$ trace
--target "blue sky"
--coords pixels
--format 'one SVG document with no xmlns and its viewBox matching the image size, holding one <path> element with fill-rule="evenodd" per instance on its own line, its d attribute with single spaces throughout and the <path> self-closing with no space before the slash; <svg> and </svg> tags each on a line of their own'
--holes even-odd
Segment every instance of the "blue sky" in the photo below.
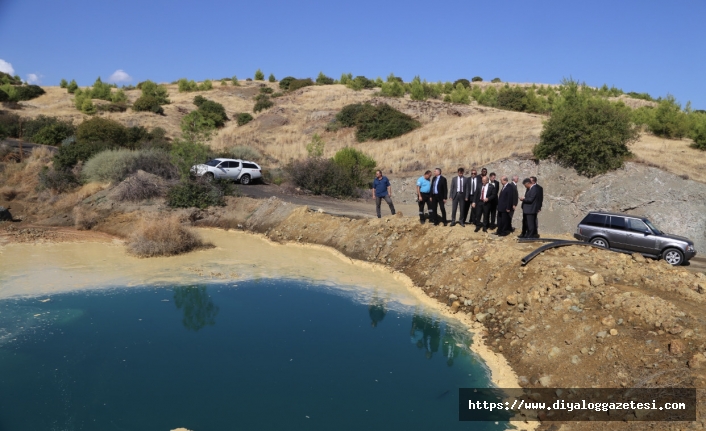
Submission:
<svg viewBox="0 0 706 431">
<path fill-rule="evenodd" d="M 316 0 L 212 1 L 186 2 L 151 0 L 66 0 L 59 2 L 31 0 L 0 0 L 0 70 L 10 67 L 24 79 L 56 86 L 61 78 L 74 79 L 81 85 L 90 85 L 98 75 L 107 80 L 116 70 L 123 70 L 133 84 L 148 78 L 162 83 L 184 77 L 197 80 L 227 77 L 251 78 L 257 68 L 277 76 L 315 77 L 320 70 L 337 79 L 342 72 L 385 78 L 391 71 L 409 81 L 415 74 L 432 81 L 480 76 L 487 80 L 499 76 L 503 81 L 556 83 L 569 76 L 597 87 L 605 83 L 630 91 L 648 92 L 655 97 L 673 94 L 683 105 L 690 99 L 695 109 L 706 109 L 706 31 L 706 0 L 641 1 L 623 0 L 581 2 L 569 1 L 470 1 L 440 0 L 435 2 L 367 0 L 340 2 Z"/>
</svg>

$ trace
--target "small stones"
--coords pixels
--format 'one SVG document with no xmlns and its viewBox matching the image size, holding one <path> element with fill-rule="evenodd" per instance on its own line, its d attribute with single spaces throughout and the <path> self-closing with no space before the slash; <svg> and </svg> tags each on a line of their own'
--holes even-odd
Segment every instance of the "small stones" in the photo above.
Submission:
<svg viewBox="0 0 706 431">
<path fill-rule="evenodd" d="M 678 339 L 673 339 L 669 344 L 669 352 L 674 355 L 680 355 L 684 353 L 686 349 L 685 343 L 682 340 Z"/>
<path fill-rule="evenodd" d="M 612 317 L 614 316 L 607 316 L 602 319 L 601 322 L 603 326 L 611 327 L 615 326 L 615 319 Z"/>
<path fill-rule="evenodd" d="M 495 315 L 496 313 L 496 309 L 491 307 L 486 310 L 487 313 L 491 315 Z"/>
<path fill-rule="evenodd" d="M 474 262 L 478 262 L 480 260 L 479 256 L 475 255 L 475 257 L 474 255 L 472 259 L 473 261 Z"/>
<path fill-rule="evenodd" d="M 571 358 L 571 363 L 575 365 L 577 365 L 580 361 L 578 355 L 573 355 Z"/>
<path fill-rule="evenodd" d="M 609 331 L 609 332 L 611 336 L 617 336 L 618 334 L 618 333 L 617 329 L 614 328 Z"/>
<path fill-rule="evenodd" d="M 513 306 L 517 304 L 517 295 L 513 294 L 507 296 L 506 301 L 508 305 L 512 305 Z"/>
<path fill-rule="evenodd" d="M 539 383 L 544 387 L 549 387 L 551 384 L 551 377 L 550 375 L 546 375 L 539 378 Z"/>
<path fill-rule="evenodd" d="M 477 313 L 475 316 L 475 320 L 482 323 L 486 319 L 487 315 L 486 313 Z"/>
<path fill-rule="evenodd" d="M 451 312 L 453 313 L 457 313 L 461 305 L 460 301 L 457 300 L 453 302 L 451 306 Z"/>
<path fill-rule="evenodd" d="M 645 257 L 638 253 L 633 253 L 632 256 L 633 260 L 640 263 L 644 263 L 646 261 Z"/>
<path fill-rule="evenodd" d="M 454 301 L 458 299 L 458 296 L 454 294 L 450 294 L 448 298 L 450 301 Z"/>
<path fill-rule="evenodd" d="M 591 286 L 596 287 L 600 286 L 604 284 L 604 280 L 603 276 L 599 273 L 595 273 L 589 277 L 589 281 L 591 285 Z"/>
<path fill-rule="evenodd" d="M 548 353 L 547 357 L 549 358 L 547 359 L 553 359 L 558 356 L 561 352 L 561 350 L 557 347 L 552 347 Z"/>
<path fill-rule="evenodd" d="M 697 353 L 692 356 L 692 357 L 687 363 L 688 367 L 692 369 L 699 369 L 703 367 L 706 362 L 706 355 L 705 357 L 703 353 Z"/>
<path fill-rule="evenodd" d="M 596 337 L 600 339 L 604 338 L 609 334 L 605 331 L 601 331 L 596 334 Z"/>
</svg>

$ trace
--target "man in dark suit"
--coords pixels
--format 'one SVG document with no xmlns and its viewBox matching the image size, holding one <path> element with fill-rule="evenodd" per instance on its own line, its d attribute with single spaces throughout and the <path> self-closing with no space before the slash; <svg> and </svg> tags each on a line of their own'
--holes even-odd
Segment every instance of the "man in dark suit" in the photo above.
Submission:
<svg viewBox="0 0 706 431">
<path fill-rule="evenodd" d="M 510 214 L 512 207 L 512 198 L 513 194 L 512 187 L 508 181 L 507 176 L 502 176 L 501 179 L 502 189 L 499 195 L 497 207 L 498 225 L 496 235 L 501 236 L 506 236 L 510 234 Z"/>
<path fill-rule="evenodd" d="M 474 167 L 471 171 L 471 176 L 467 178 L 467 182 L 468 186 L 466 212 L 469 216 L 469 221 L 467 222 L 477 225 L 479 224 L 478 217 L 478 213 L 476 208 L 472 205 L 475 201 L 480 192 L 482 185 L 482 180 L 480 175 L 477 175 L 477 171 Z"/>
<path fill-rule="evenodd" d="M 434 172 L 435 175 L 431 183 L 431 196 L 432 210 L 431 208 L 432 221 L 436 227 L 440 222 L 439 217 L 437 212 L 437 208 L 440 207 L 443 219 L 441 220 L 446 227 L 447 221 L 445 208 L 445 204 L 448 194 L 447 179 L 441 175 L 441 168 L 436 168 Z"/>
<path fill-rule="evenodd" d="M 516 207 L 519 201 L 519 196 L 517 186 L 519 179 L 518 175 L 514 175 L 511 182 L 507 185 L 512 188 L 512 196 L 511 200 L 512 204 L 511 210 L 509 216 L 509 231 L 514 232 L 516 228 L 512 227 L 512 222 L 514 215 Z"/>
<path fill-rule="evenodd" d="M 456 226 L 456 213 L 458 208 L 460 213 L 459 215 L 460 225 L 465 228 L 465 204 L 467 200 L 467 191 L 468 187 L 467 183 L 467 179 L 464 175 L 465 170 L 462 167 L 457 170 L 458 175 L 452 179 L 449 197 L 452 201 L 452 212 L 451 227 Z"/>
<path fill-rule="evenodd" d="M 531 176 L 530 179 L 533 185 L 534 184 L 538 189 L 538 213 L 541 212 L 543 204 L 543 187 L 537 183 L 537 177 L 535 176 Z M 537 220 L 537 233 L 539 236 L 538 231 L 538 217 Z"/>
<path fill-rule="evenodd" d="M 476 226 L 475 232 L 478 232 L 482 228 L 484 233 L 488 231 L 490 208 L 493 201 L 497 200 L 497 194 L 494 189 L 494 185 L 489 182 L 488 176 L 484 176 L 482 180 L 483 186 L 482 184 L 481 190 L 474 204 L 482 216 L 482 223 Z"/>
<path fill-rule="evenodd" d="M 523 184 L 526 189 L 525 197 L 521 198 L 522 202 L 522 208 L 526 221 L 526 233 L 524 238 L 538 238 L 536 223 L 536 221 L 539 205 L 539 197 L 538 199 L 539 192 L 536 186 L 531 181 L 528 177 L 523 180 Z"/>
<path fill-rule="evenodd" d="M 496 220 L 496 216 L 498 200 L 499 195 L 500 191 L 500 183 L 496 179 L 496 175 L 494 171 L 489 174 L 489 182 L 493 184 L 496 195 L 490 206 L 490 222 L 489 227 L 491 230 L 497 228 Z"/>
</svg>

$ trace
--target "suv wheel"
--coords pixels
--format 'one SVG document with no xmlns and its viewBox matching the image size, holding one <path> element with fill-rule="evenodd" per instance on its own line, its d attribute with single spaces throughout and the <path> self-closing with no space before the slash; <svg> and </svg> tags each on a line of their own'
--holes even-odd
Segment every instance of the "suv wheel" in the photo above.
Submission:
<svg viewBox="0 0 706 431">
<path fill-rule="evenodd" d="M 242 185 L 246 185 L 250 184 L 251 180 L 251 179 L 250 175 L 246 174 L 242 176 L 241 175 L 240 182 Z"/>
<path fill-rule="evenodd" d="M 610 248 L 607 240 L 601 237 L 597 237 L 591 240 L 591 244 L 601 247 L 606 248 Z"/>
<path fill-rule="evenodd" d="M 204 175 L 206 181 L 210 182 L 214 180 L 215 178 L 214 174 L 211 172 L 209 172 Z"/>
<path fill-rule="evenodd" d="M 672 248 L 665 250 L 662 256 L 665 261 L 674 266 L 677 266 L 682 264 L 684 260 L 683 253 L 677 249 Z"/>
</svg>

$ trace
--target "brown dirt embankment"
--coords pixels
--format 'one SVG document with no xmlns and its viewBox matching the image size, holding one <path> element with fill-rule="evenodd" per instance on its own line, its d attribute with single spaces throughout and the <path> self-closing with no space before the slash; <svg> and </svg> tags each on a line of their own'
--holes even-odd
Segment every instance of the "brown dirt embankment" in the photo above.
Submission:
<svg viewBox="0 0 706 431">
<path fill-rule="evenodd" d="M 505 357 L 517 374 L 521 385 L 527 387 L 706 387 L 706 321 L 702 312 L 706 298 L 706 275 L 656 261 L 580 246 L 573 246 L 545 252 L 523 268 L 519 260 L 535 248 L 537 244 L 521 244 L 511 237 L 502 238 L 458 227 L 452 229 L 419 224 L 417 218 L 396 216 L 379 219 L 354 219 L 333 216 L 275 199 L 230 198 L 226 208 L 180 211 L 181 218 L 196 226 L 238 229 L 262 234 L 274 242 L 293 242 L 331 247 L 349 258 L 385 265 L 392 271 L 406 275 L 429 297 L 451 312 L 483 324 L 483 339 L 490 350 Z M 566 430 L 625 429 L 684 429 L 686 424 L 661 422 L 620 422 L 602 423 L 585 422 L 557 425 Z M 108 214 L 94 229 L 125 237 L 142 215 L 137 212 Z M 703 429 L 704 421 L 700 417 L 691 429 Z M 704 406 L 700 390 L 699 407 Z"/>
</svg>

